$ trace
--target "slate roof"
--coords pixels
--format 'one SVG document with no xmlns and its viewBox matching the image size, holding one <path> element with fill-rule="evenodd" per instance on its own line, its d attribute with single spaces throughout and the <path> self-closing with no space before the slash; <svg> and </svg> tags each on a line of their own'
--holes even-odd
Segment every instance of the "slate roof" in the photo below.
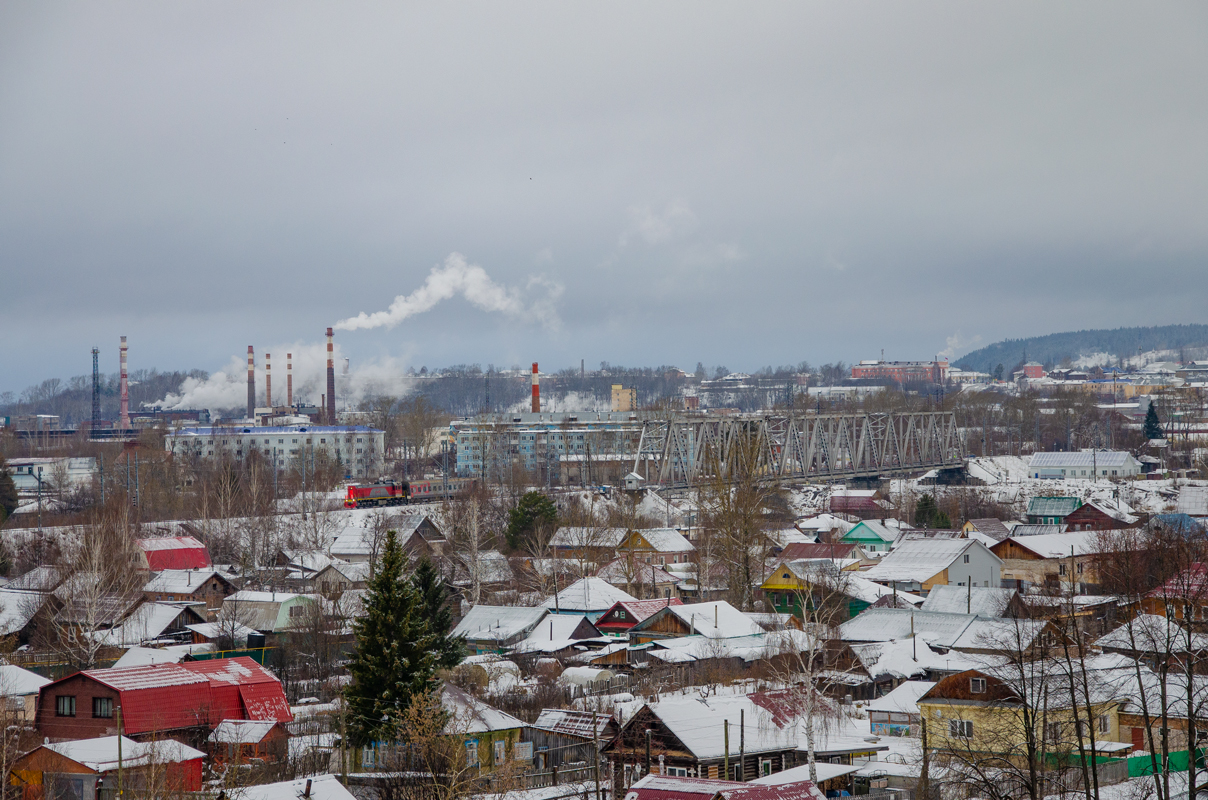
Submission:
<svg viewBox="0 0 1208 800">
<path fill-rule="evenodd" d="M 877 564 L 861 574 L 866 579 L 881 583 L 892 582 L 923 582 L 946 569 L 971 547 L 985 547 L 979 543 L 966 539 L 907 539 L 899 544 Z"/>
<path fill-rule="evenodd" d="M 545 608 L 492 606 L 480 604 L 472 607 L 455 628 L 450 635 L 471 640 L 488 640 L 503 641 L 527 635 L 550 612 Z"/>
<path fill-rule="evenodd" d="M 926 612 L 971 613 L 987 617 L 1002 617 L 1016 592 L 1014 589 L 983 587 L 946 586 L 934 586 L 918 610 Z"/>
</svg>

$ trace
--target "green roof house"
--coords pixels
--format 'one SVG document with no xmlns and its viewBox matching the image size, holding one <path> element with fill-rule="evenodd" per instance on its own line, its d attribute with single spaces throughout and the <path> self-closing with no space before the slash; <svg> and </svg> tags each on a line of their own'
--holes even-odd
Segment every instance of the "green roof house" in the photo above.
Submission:
<svg viewBox="0 0 1208 800">
<path fill-rule="evenodd" d="M 864 552 L 870 554 L 882 555 L 889 551 L 903 529 L 909 530 L 911 526 L 894 520 L 865 520 L 858 524 L 844 535 L 840 541 L 859 545 Z"/>
<path fill-rule="evenodd" d="M 1030 498 L 1027 511 L 1028 523 L 1033 524 L 1063 524 L 1065 517 L 1079 508 L 1082 504 L 1081 499 L 1074 497 L 1059 496 L 1047 497 L 1040 496 Z"/>
</svg>

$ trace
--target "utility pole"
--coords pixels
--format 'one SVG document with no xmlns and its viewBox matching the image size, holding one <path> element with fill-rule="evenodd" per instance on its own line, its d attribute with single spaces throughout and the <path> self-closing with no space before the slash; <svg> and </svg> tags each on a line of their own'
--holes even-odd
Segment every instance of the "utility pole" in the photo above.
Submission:
<svg viewBox="0 0 1208 800">
<path fill-rule="evenodd" d="M 645 765 L 645 774 L 649 776 L 651 765 L 651 743 L 652 731 L 648 727 L 645 731 L 646 742 Z"/>
<path fill-rule="evenodd" d="M 117 745 L 118 767 L 118 778 L 117 799 L 121 800 L 123 793 L 123 770 L 122 747 L 123 726 L 122 721 L 122 710 L 119 704 L 116 709 L 118 734 Z"/>
<path fill-rule="evenodd" d="M 745 709 L 740 709 L 740 737 L 739 772 L 739 781 L 745 781 Z"/>
<path fill-rule="evenodd" d="M 596 794 L 596 800 L 602 800 L 600 781 L 598 738 L 598 726 L 599 728 L 598 714 L 592 711 L 593 737 L 593 750 L 594 770 Z"/>
<path fill-rule="evenodd" d="M 723 780 L 731 780 L 730 771 L 730 748 L 729 721 L 727 718 L 724 722 L 724 775 Z"/>
</svg>

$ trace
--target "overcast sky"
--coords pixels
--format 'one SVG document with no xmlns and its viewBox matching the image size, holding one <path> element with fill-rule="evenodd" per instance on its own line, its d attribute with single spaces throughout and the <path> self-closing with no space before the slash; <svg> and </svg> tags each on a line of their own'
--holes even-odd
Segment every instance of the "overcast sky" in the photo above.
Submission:
<svg viewBox="0 0 1208 800">
<path fill-rule="evenodd" d="M 355 365 L 527 364 L 726 365 L 734 370 L 784 363 L 954 355 L 1000 339 L 1092 327 L 1204 321 L 1208 260 L 1208 5 L 1201 3 L 570 2 L 526 3 L 14 2 L 0 4 L 0 391 L 90 371 L 90 347 L 100 346 L 103 371 L 116 371 L 118 335 L 129 335 L 132 367 L 221 369 L 253 343 L 258 351 L 319 345 L 324 327 L 364 312 L 371 316 L 438 276 L 386 326 L 340 331 L 336 340 Z"/>
</svg>

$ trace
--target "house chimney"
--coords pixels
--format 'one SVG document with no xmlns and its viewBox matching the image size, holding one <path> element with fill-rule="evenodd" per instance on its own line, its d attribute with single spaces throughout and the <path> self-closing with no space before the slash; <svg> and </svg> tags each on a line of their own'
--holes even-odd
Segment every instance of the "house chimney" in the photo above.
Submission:
<svg viewBox="0 0 1208 800">
<path fill-rule="evenodd" d="M 292 408 L 293 406 L 292 383 L 292 353 L 287 353 L 287 405 Z"/>
<path fill-rule="evenodd" d="M 247 417 L 254 420 L 255 396 L 254 363 L 254 357 L 253 346 L 249 344 L 248 348 L 247 363 L 248 367 L 247 372 L 247 382 L 248 386 L 247 403 Z"/>
<path fill-rule="evenodd" d="M 121 336 L 120 349 L 120 414 L 119 425 L 122 430 L 129 430 L 131 426 L 129 411 L 128 375 L 127 358 L 127 336 Z"/>
<path fill-rule="evenodd" d="M 540 395 L 538 371 L 538 362 L 532 362 L 531 387 L 531 409 L 532 413 L 540 413 Z"/>
<path fill-rule="evenodd" d="M 266 385 L 266 406 L 272 409 L 271 382 L 271 354 L 266 352 L 265 357 Z"/>
<path fill-rule="evenodd" d="M 327 420 L 329 425 L 336 425 L 335 394 L 334 352 L 333 341 L 333 330 L 330 326 L 326 331 L 327 341 Z"/>
</svg>

